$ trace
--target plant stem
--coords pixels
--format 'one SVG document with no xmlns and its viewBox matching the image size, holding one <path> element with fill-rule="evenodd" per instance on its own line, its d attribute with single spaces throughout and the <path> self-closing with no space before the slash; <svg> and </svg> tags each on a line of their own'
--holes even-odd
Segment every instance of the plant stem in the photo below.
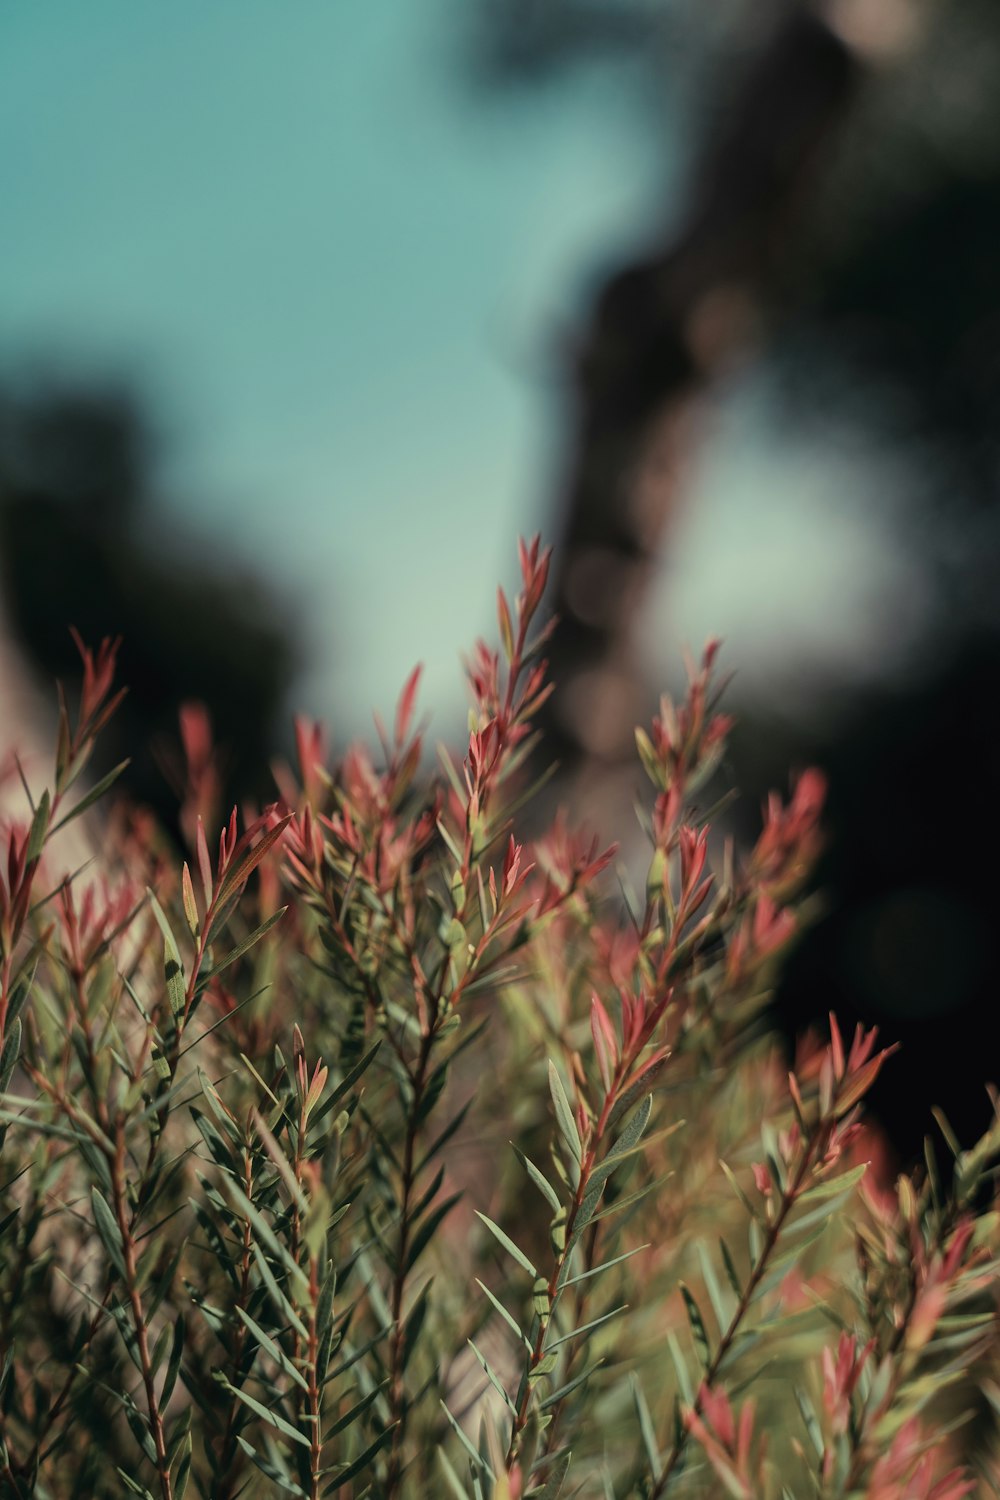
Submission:
<svg viewBox="0 0 1000 1500">
<path fill-rule="evenodd" d="M 234 1431 L 239 1403 L 235 1395 L 230 1401 L 225 1427 L 217 1448 L 219 1459 L 216 1475 L 223 1487 L 218 1491 L 218 1500 L 229 1500 L 242 1469 L 242 1454 L 237 1451 Z M 249 1220 L 244 1218 L 240 1270 L 240 1286 L 236 1306 L 247 1309 L 249 1305 L 252 1249 L 252 1228 Z M 247 1332 L 245 1324 L 240 1319 L 235 1334 L 231 1357 L 234 1386 L 239 1379 Z M 243 1188 L 249 1201 L 253 1201 L 253 1160 L 250 1148 L 246 1143 L 243 1155 L 244 1179 Z"/>
<path fill-rule="evenodd" d="M 114 1210 L 122 1243 L 126 1289 L 136 1338 L 154 1448 L 162 1500 L 174 1500 L 163 1420 L 155 1388 L 155 1379 L 149 1347 L 147 1324 L 138 1285 L 135 1245 L 127 1202 L 125 1174 L 125 1132 L 120 1119 L 116 1127 L 116 1151 L 112 1173 Z"/>
<path fill-rule="evenodd" d="M 556 1408 L 551 1422 L 546 1430 L 540 1452 L 534 1467 L 538 1470 L 544 1461 L 552 1454 L 556 1446 L 556 1438 L 565 1403 L 560 1403 Z M 590 1272 L 596 1263 L 596 1250 L 601 1221 L 595 1221 L 586 1230 L 586 1247 L 584 1253 L 584 1269 Z M 582 1283 L 575 1301 L 574 1320 L 578 1326 L 583 1321 L 592 1284 L 589 1279 Z M 567 1385 L 572 1379 L 580 1348 L 586 1346 L 575 1340 L 569 1347 L 562 1383 Z"/>
<path fill-rule="evenodd" d="M 704 1372 L 692 1409 L 697 1416 L 701 1413 L 703 1397 L 702 1392 L 712 1387 L 749 1311 L 754 1295 L 763 1278 L 786 1221 L 796 1202 L 814 1159 L 816 1148 L 825 1135 L 828 1122 L 821 1119 L 814 1134 L 803 1146 L 802 1157 L 794 1175 L 784 1192 L 780 1206 L 767 1231 L 761 1251 L 751 1272 L 737 1307 L 709 1365 Z M 647 1500 L 657 1500 L 665 1491 L 685 1451 L 690 1430 L 685 1426 L 673 1447 L 662 1472 L 649 1493 Z"/>
<path fill-rule="evenodd" d="M 572 1246 L 575 1226 L 586 1197 L 596 1160 L 597 1148 L 607 1128 L 613 1109 L 631 1066 L 631 1059 L 619 1063 L 604 1101 L 601 1113 L 591 1133 L 581 1161 L 579 1180 L 566 1222 L 564 1248 L 558 1253 L 545 1290 L 547 1313 L 539 1318 L 539 1326 L 524 1374 L 522 1392 L 515 1411 L 506 1459 L 506 1468 L 509 1473 L 517 1458 L 523 1431 L 529 1415 L 531 1399 L 531 1375 L 543 1357 L 545 1339 L 558 1295 L 561 1278 Z"/>
<path fill-rule="evenodd" d="M 416 1144 L 419 1132 L 419 1118 L 436 1031 L 433 1024 L 424 1034 L 412 1076 L 413 1095 L 407 1117 L 401 1177 L 401 1207 L 395 1271 L 392 1283 L 390 1305 L 393 1321 L 389 1355 L 389 1393 L 390 1417 L 394 1424 L 385 1493 L 388 1500 L 397 1493 L 401 1481 L 407 1410 L 403 1363 L 405 1348 L 405 1332 L 402 1313 L 407 1274 L 406 1262 L 410 1241 L 410 1202 L 416 1175 L 414 1168 Z"/>
<path fill-rule="evenodd" d="M 320 1500 L 321 1490 L 322 1460 L 321 1393 L 317 1379 L 318 1350 L 319 1346 L 316 1316 L 319 1292 L 316 1257 L 310 1257 L 310 1311 L 308 1327 L 307 1361 L 308 1391 L 307 1397 L 310 1426 L 310 1500 Z"/>
</svg>

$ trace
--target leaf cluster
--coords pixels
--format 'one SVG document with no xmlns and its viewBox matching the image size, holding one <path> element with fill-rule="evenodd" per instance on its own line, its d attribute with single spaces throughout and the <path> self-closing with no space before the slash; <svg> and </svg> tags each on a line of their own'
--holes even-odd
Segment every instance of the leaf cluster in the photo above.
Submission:
<svg viewBox="0 0 1000 1500">
<path fill-rule="evenodd" d="M 879 1144 L 861 1118 L 865 1095 L 890 1055 L 871 1032 L 804 1040 L 790 1072 L 766 1024 L 769 984 L 808 915 L 807 882 L 820 840 L 823 778 L 810 771 L 768 805 L 753 849 L 716 848 L 710 796 L 731 723 L 718 709 L 714 643 L 637 739 L 649 860 L 639 889 L 607 879 L 614 855 L 558 819 L 531 847 L 518 841 L 517 812 L 534 790 L 535 716 L 548 691 L 540 610 L 549 561 L 537 540 L 521 545 L 518 595 L 498 594 L 498 649 L 479 643 L 467 665 L 472 697 L 467 744 L 427 775 L 413 674 L 375 754 L 357 745 L 332 764 L 319 725 L 297 722 L 297 765 L 276 767 L 276 803 L 212 825 L 210 755 L 200 741 L 184 795 L 187 848 L 179 858 L 139 811 L 97 808 L 111 781 L 78 791 L 94 742 L 116 705 L 114 642 L 86 650 L 78 715 L 61 698 L 52 781 L 7 819 L 0 889 L 0 1493 L 18 1500 L 136 1494 L 151 1500 L 452 1495 L 458 1500 L 585 1496 L 953 1500 L 994 1490 L 1000 1473 L 995 1174 L 1000 1124 L 968 1150 L 939 1122 L 944 1147 L 892 1183 L 868 1165 Z M 66 827 L 82 816 L 98 858 L 75 871 L 65 860 Z"/>
</svg>

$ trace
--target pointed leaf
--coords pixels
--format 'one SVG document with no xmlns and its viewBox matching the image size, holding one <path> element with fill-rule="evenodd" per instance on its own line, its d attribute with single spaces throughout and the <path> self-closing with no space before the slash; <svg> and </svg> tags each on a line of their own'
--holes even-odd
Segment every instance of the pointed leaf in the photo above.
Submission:
<svg viewBox="0 0 1000 1500">
<path fill-rule="evenodd" d="M 561 1135 L 575 1162 L 579 1167 L 582 1157 L 582 1148 L 574 1116 L 559 1073 L 551 1059 L 548 1066 L 550 1090 Z"/>
<path fill-rule="evenodd" d="M 656 1440 L 652 1417 L 638 1378 L 633 1374 L 630 1378 L 632 1394 L 640 1427 L 640 1431 L 653 1479 L 658 1482 L 662 1471 L 662 1460 Z"/>
<path fill-rule="evenodd" d="M 513 1148 L 519 1160 L 532 1181 L 542 1194 L 555 1212 L 559 1213 L 563 1207 L 562 1203 L 555 1189 L 530 1159 L 515 1144 Z"/>
<path fill-rule="evenodd" d="M 47 836 L 51 802 L 47 787 L 43 792 L 33 816 L 25 852 L 26 865 L 32 865 L 40 856 Z"/>
<path fill-rule="evenodd" d="M 463 1196 L 461 1192 L 457 1192 L 448 1198 L 428 1215 L 414 1237 L 407 1253 L 406 1270 L 408 1274 L 430 1242 L 443 1220 Z"/>
<path fill-rule="evenodd" d="M 503 1230 L 484 1214 L 476 1209 L 477 1217 L 484 1223 L 504 1249 L 534 1278 L 538 1275 L 537 1270 L 528 1258 L 510 1238 L 505 1234 Z"/>
<path fill-rule="evenodd" d="M 203 988 L 214 978 L 228 968 L 253 947 L 281 920 L 288 908 L 284 906 L 273 913 L 230 951 L 218 962 L 199 976 L 199 989 Z"/>
<path fill-rule="evenodd" d="M 308 1392 L 308 1383 L 298 1369 L 285 1353 L 243 1308 L 237 1304 L 235 1311 L 258 1344 L 279 1368 L 304 1390 Z"/>
<path fill-rule="evenodd" d="M 328 1427 L 324 1429 L 324 1438 L 328 1439 L 345 1430 L 357 1420 L 373 1403 L 381 1394 L 385 1388 L 387 1382 L 383 1381 L 362 1397 L 340 1417 Z"/>
<path fill-rule="evenodd" d="M 95 784 L 78 803 L 55 824 L 50 833 L 54 834 L 79 816 L 97 802 L 127 768 L 130 763 L 130 759 L 125 759 L 110 771 Z"/>
<path fill-rule="evenodd" d="M 486 1285 L 476 1277 L 477 1283 L 488 1299 L 514 1333 L 517 1339 L 530 1351 L 532 1347 L 531 1341 L 519 1326 L 515 1318 Z"/>
<path fill-rule="evenodd" d="M 175 1016 L 184 1010 L 186 996 L 184 984 L 183 968 L 178 947 L 168 920 L 153 891 L 147 887 L 147 892 L 151 907 L 164 940 L 164 973 L 171 1011 Z"/>
<path fill-rule="evenodd" d="M 496 1391 L 511 1414 L 516 1416 L 517 1409 L 500 1378 L 472 1339 L 470 1337 L 468 1344 L 490 1383 Z"/>
<path fill-rule="evenodd" d="M 563 1399 L 588 1381 L 598 1368 L 604 1363 L 603 1359 L 598 1359 L 585 1370 L 540 1402 L 540 1409 L 544 1412 L 559 1404 Z"/>
<path fill-rule="evenodd" d="M 108 1204 L 96 1187 L 91 1188 L 91 1198 L 94 1220 L 96 1229 L 117 1273 L 123 1280 L 127 1279 L 122 1240 L 118 1224 Z"/>
<path fill-rule="evenodd" d="M 222 1386 L 266 1423 L 273 1426 L 291 1440 L 306 1447 L 310 1446 L 310 1438 L 295 1428 L 274 1408 L 269 1408 L 257 1401 L 244 1390 L 237 1388 L 224 1376 L 219 1375 L 219 1381 Z"/>
</svg>

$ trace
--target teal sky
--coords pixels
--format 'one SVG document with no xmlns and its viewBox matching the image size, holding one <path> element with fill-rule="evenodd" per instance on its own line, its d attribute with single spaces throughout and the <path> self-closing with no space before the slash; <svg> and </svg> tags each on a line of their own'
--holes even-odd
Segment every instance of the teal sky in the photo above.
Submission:
<svg viewBox="0 0 1000 1500">
<path fill-rule="evenodd" d="M 0 2 L 0 184 L 5 205 L 0 300 L 0 365 L 10 373 L 43 366 L 135 378 L 165 432 L 163 490 L 209 546 L 271 575 L 305 624 L 315 663 L 299 694 L 315 709 L 337 702 L 344 727 L 360 728 L 370 706 L 386 707 L 415 658 L 426 661 L 428 701 L 447 707 L 461 700 L 457 653 L 490 623 L 496 577 L 510 578 L 516 532 L 545 524 L 561 434 L 555 358 L 595 277 L 638 242 L 670 188 L 669 160 L 648 136 L 621 69 L 595 66 L 514 101 L 478 96 L 458 78 L 455 0 L 296 0 L 296 4 L 138 5 L 119 0 L 18 5 Z M 699 477 L 673 570 L 669 607 L 653 601 L 654 661 L 667 654 L 659 638 L 723 631 L 766 655 L 787 632 L 788 608 L 842 605 L 844 588 L 865 591 L 865 486 L 885 478 L 856 465 L 855 501 L 830 529 L 823 485 L 809 456 L 760 443 L 758 408 L 739 399 L 722 407 L 717 453 Z M 762 611 L 747 583 L 747 557 L 773 574 Z"/>
</svg>

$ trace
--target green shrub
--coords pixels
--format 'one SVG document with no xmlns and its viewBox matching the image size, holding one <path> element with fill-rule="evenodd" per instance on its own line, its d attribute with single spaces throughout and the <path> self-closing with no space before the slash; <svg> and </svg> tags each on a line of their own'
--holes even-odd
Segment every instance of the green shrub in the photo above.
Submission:
<svg viewBox="0 0 1000 1500">
<path fill-rule="evenodd" d="M 709 811 L 698 802 L 723 758 L 729 721 L 717 712 L 710 645 L 680 706 L 665 700 L 637 752 L 653 791 L 641 817 L 652 851 L 641 893 L 611 879 L 614 856 L 558 821 L 530 850 L 511 831 L 537 751 L 531 720 L 548 691 L 536 623 L 548 567 L 537 541 L 521 548 L 522 589 L 512 606 L 499 594 L 500 652 L 478 645 L 468 670 L 474 699 L 467 750 L 427 776 L 411 677 L 377 759 L 355 746 L 331 772 L 318 726 L 298 722 L 298 768 L 276 768 L 280 800 L 239 827 L 235 811 L 210 849 L 217 779 L 206 727 L 194 709 L 186 714 L 188 863 L 181 863 L 140 810 L 115 809 L 93 828 L 96 860 L 66 875 L 61 831 L 108 788 L 78 789 L 93 743 L 115 707 L 113 643 L 87 652 L 77 712 L 61 700 L 53 779 L 23 820 L 6 823 L 7 860 L 0 878 L 0 1489 L 9 1497 L 354 1496 L 849 1496 L 946 1500 L 995 1485 L 996 1216 L 990 1204 L 1000 1125 L 968 1152 L 953 1141 L 947 1171 L 930 1145 L 922 1169 L 891 1184 L 864 1166 L 879 1141 L 858 1122 L 862 1099 L 887 1057 L 871 1032 L 803 1042 L 791 1074 L 766 1026 L 767 985 L 802 920 L 801 898 L 818 845 L 823 786 L 815 771 L 801 776 L 787 805 L 772 797 L 756 847 L 709 862 Z"/>
</svg>

